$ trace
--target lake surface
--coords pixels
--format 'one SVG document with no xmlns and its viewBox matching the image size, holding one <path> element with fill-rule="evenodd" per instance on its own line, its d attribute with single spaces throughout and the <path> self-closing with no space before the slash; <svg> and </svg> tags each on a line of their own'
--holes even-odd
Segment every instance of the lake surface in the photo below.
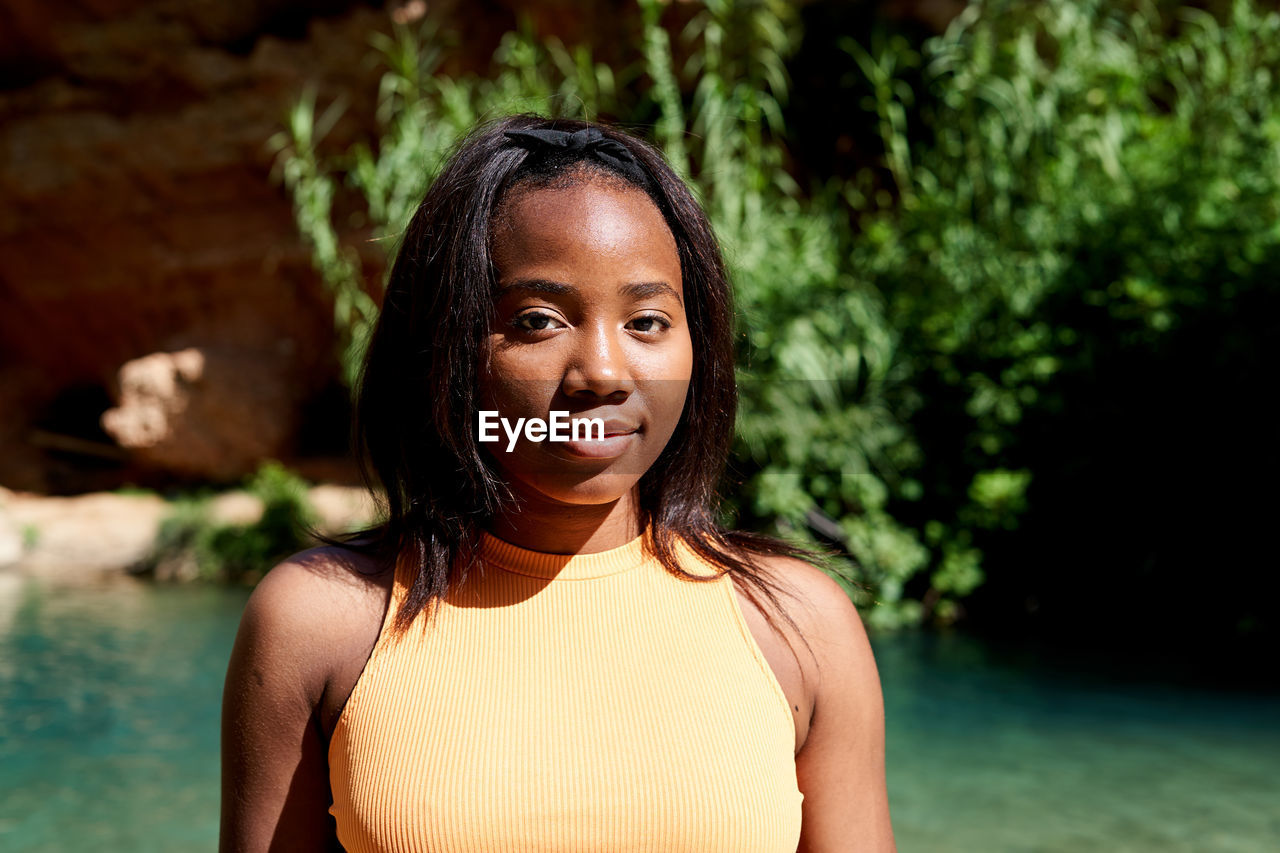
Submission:
<svg viewBox="0 0 1280 853">
<path fill-rule="evenodd" d="M 1092 673 L 1077 662 L 1048 664 L 1024 652 L 959 636 L 910 635 L 873 638 L 886 701 L 888 783 L 896 837 L 900 851 L 1272 851 L 1280 838 L 1280 696 L 1165 686 Z M 152 585 L 127 580 L 98 586 L 55 589 L 0 573 L 0 849 L 7 851 L 215 851 L 219 802 L 219 719 L 222 678 L 246 592 L 213 587 Z"/>
</svg>

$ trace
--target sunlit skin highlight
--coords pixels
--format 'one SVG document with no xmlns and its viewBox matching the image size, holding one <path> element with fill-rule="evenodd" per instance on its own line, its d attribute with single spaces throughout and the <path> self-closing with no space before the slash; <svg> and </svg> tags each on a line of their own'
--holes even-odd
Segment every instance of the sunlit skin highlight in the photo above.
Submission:
<svg viewBox="0 0 1280 853">
<path fill-rule="evenodd" d="M 607 424 L 605 442 L 533 442 L 522 436 L 510 454 L 504 445 L 486 445 L 519 500 L 519 508 L 495 518 L 493 532 L 502 539 L 532 550 L 558 553 L 570 542 L 579 553 L 615 548 L 638 535 L 635 487 L 643 473 L 657 460 L 680 421 L 692 372 L 692 343 L 685 313 L 680 262 L 675 240 L 657 207 L 644 192 L 613 180 L 584 175 L 582 181 L 565 188 L 516 188 L 496 216 L 491 251 L 498 278 L 489 338 L 490 356 L 481 389 L 486 406 L 507 418 L 548 418 L 551 410 L 567 410 L 572 418 L 603 418 Z"/>
</svg>

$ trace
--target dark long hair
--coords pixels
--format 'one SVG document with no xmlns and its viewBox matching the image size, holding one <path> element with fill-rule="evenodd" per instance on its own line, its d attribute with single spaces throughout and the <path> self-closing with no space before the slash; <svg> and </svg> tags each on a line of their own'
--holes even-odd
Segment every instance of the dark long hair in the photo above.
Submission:
<svg viewBox="0 0 1280 853">
<path fill-rule="evenodd" d="M 316 534 L 318 540 L 376 556 L 384 572 L 406 559 L 415 567 L 413 583 L 394 620 L 395 631 L 406 630 L 422 610 L 431 611 L 476 562 L 481 531 L 511 497 L 504 481 L 482 451 L 474 428 L 493 299 L 494 275 L 490 254 L 491 222 L 507 194 L 517 185 L 575 182 L 594 171 L 646 191 L 664 217 L 678 246 L 687 314 L 695 358 L 684 412 L 667 446 L 638 484 L 640 523 L 651 531 L 646 545 L 669 572 L 692 581 L 715 579 L 689 574 L 677 561 L 678 540 L 727 573 L 758 607 L 763 595 L 795 630 L 796 625 L 776 595 L 782 589 L 752 558 L 781 555 L 807 557 L 813 554 L 770 537 L 727 529 L 717 521 L 717 491 L 732 441 L 737 402 L 733 353 L 734 316 L 730 288 L 718 243 L 702 207 L 653 145 L 608 125 L 591 125 L 631 152 L 643 175 L 581 150 L 532 153 L 503 136 L 508 130 L 553 129 L 574 132 L 590 126 L 582 122 L 520 114 L 477 127 L 459 146 L 431 186 L 406 229 L 360 371 L 353 420 L 353 447 L 362 476 L 385 513 L 377 524 L 334 538 Z"/>
</svg>

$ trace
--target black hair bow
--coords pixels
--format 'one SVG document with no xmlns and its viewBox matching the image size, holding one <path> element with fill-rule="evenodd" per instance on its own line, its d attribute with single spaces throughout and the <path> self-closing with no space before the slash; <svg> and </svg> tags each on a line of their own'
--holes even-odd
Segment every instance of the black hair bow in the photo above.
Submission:
<svg viewBox="0 0 1280 853">
<path fill-rule="evenodd" d="M 549 151 L 560 150 L 570 154 L 580 152 L 594 157 L 643 186 L 649 185 L 648 175 L 629 149 L 619 142 L 606 136 L 596 127 L 588 127 L 571 133 L 566 131 L 551 129 L 511 130 L 503 132 L 505 136 L 530 151 Z"/>
</svg>

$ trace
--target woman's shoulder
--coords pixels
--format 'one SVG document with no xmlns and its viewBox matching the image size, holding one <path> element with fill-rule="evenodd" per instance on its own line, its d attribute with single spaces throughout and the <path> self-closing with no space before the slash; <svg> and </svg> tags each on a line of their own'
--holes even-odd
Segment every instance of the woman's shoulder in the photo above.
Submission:
<svg viewBox="0 0 1280 853">
<path fill-rule="evenodd" d="M 350 691 L 339 694 L 345 679 L 362 664 L 368 634 L 378 635 L 379 585 L 386 581 L 370 560 L 342 547 L 323 546 L 298 552 L 274 565 L 265 575 L 247 600 L 229 661 L 223 694 L 222 722 L 223 766 L 223 849 L 266 849 L 282 832 L 297 849 L 320 849 L 325 846 L 325 810 L 331 800 L 324 769 L 326 743 L 339 709 Z"/>
<path fill-rule="evenodd" d="M 294 675 L 294 688 L 302 687 L 317 704 L 336 675 L 349 669 L 354 661 L 362 662 L 381 625 L 391 585 L 392 570 L 381 570 L 376 559 L 351 549 L 325 545 L 298 552 L 276 563 L 261 579 L 250 596 L 241 619 L 240 633 L 244 642 L 256 649 L 265 669 L 285 668 Z"/>
<path fill-rule="evenodd" d="M 782 587 L 807 611 L 820 622 L 834 618 L 838 619 L 858 616 L 857 610 L 849 596 L 841 585 L 825 571 L 807 560 L 785 555 L 762 555 L 752 557 L 752 562 L 766 577 Z"/>
<path fill-rule="evenodd" d="M 798 606 L 788 608 L 811 655 L 801 655 L 807 682 L 811 677 L 813 686 L 812 699 L 815 712 L 820 708 L 828 708 L 828 717 L 872 723 L 883 714 L 881 686 L 873 650 L 860 613 L 842 586 L 822 569 L 806 561 L 792 557 L 770 556 L 756 560 L 768 574 L 793 590 L 793 598 Z"/>
<path fill-rule="evenodd" d="M 874 667 L 871 650 L 861 615 L 845 589 L 823 569 L 803 559 L 781 555 L 763 555 L 754 557 L 752 563 L 783 592 L 782 605 L 794 622 L 794 627 L 813 654 L 806 667 L 814 667 L 819 673 L 833 668 L 847 671 L 850 667 L 865 672 L 868 666 Z"/>
<path fill-rule="evenodd" d="M 751 573 L 778 596 L 778 602 L 767 599 L 752 603 L 761 606 L 766 604 L 771 623 L 777 617 L 791 616 L 797 627 L 806 638 L 839 629 L 850 619 L 860 619 L 856 608 L 842 586 L 819 566 L 800 557 L 776 552 L 786 549 L 784 543 L 767 537 L 749 534 L 745 536 L 733 536 L 734 556 L 751 569 Z M 750 582 L 743 572 L 730 572 L 739 591 L 751 590 L 758 593 L 760 585 Z M 760 598 L 756 593 L 749 598 Z"/>
<path fill-rule="evenodd" d="M 249 608 L 261 614 L 289 622 L 302 629 L 309 623 L 330 624 L 331 618 L 340 618 L 351 606 L 368 598 L 382 598 L 390 587 L 392 572 L 380 566 L 379 561 L 367 554 L 348 548 L 326 545 L 296 552 L 273 566 L 259 582 L 250 597 Z"/>
</svg>

